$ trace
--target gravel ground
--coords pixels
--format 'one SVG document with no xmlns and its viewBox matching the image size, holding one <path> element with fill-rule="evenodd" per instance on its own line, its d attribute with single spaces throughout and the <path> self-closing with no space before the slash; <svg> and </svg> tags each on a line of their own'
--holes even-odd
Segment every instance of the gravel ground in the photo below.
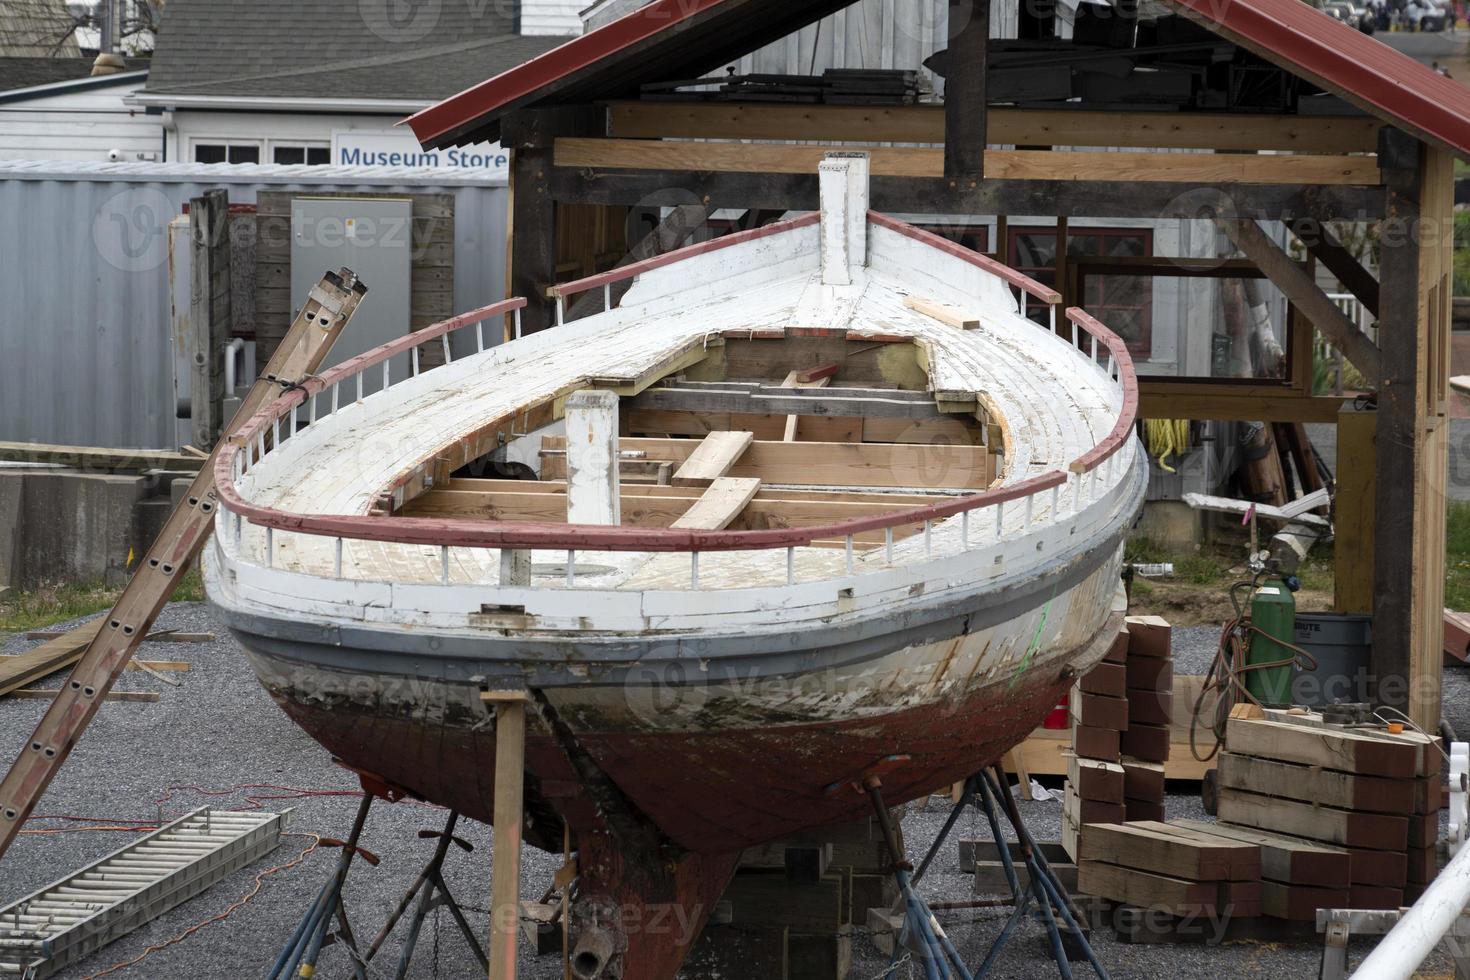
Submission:
<svg viewBox="0 0 1470 980">
<path fill-rule="evenodd" d="M 292 831 L 345 837 L 357 805 L 355 780 L 283 716 L 257 685 L 237 646 L 202 603 L 174 603 L 159 617 L 159 628 L 216 633 L 220 639 L 208 644 L 147 644 L 144 658 L 188 660 L 192 670 L 169 675 L 183 683 L 175 689 L 142 672 L 130 671 L 118 688 L 161 692 L 158 703 L 107 703 L 38 808 L 39 814 L 128 821 L 169 819 L 195 807 L 291 809 Z M 337 851 L 317 850 L 299 864 L 264 877 L 257 897 L 225 918 L 110 975 L 120 978 L 209 980 L 263 975 L 331 870 Z M 1314 977 L 1320 946 L 1238 942 L 1216 947 L 1123 945 L 1103 928 L 1093 934 L 1099 957 L 1114 978 L 1247 976 Z M 345 898 L 360 938 L 374 932 L 415 877 L 433 845 L 415 837 L 418 830 L 443 826 L 444 811 L 414 803 L 376 804 L 362 842 L 383 860 L 379 868 L 353 867 Z M 64 976 L 87 977 L 137 956 L 230 907 L 251 891 L 260 872 L 295 859 L 311 839 L 293 835 L 271 856 L 215 885 L 211 890 L 103 949 Z M 115 831 L 23 835 L 4 860 L 0 886 L 0 907 L 120 847 L 133 836 Z M 472 977 L 482 975 L 447 915 L 440 910 L 427 922 L 410 976 Z M 472 854 L 455 851 L 444 869 L 452 891 L 470 908 L 483 908 L 489 896 L 490 828 L 466 821 L 457 832 L 476 847 Z M 1017 978 L 1049 975 L 1043 930 L 1032 922 L 1017 932 L 992 977 Z M 971 965 L 978 965 L 1000 927 L 1002 913 L 946 913 L 946 926 Z M 931 901 L 969 898 L 971 877 L 958 871 L 953 839 L 944 848 L 920 888 Z M 0 699 L 0 745 L 20 745 L 42 714 L 44 701 Z M 1177 672 L 1203 673 L 1216 643 L 1216 630 L 1203 627 L 1175 631 Z M 927 850 L 949 810 L 937 797 L 927 808 L 912 807 L 903 828 L 915 855 Z M 1445 715 L 1460 732 L 1470 731 L 1470 671 L 1446 670 Z M 1061 806 L 1055 800 L 1020 804 L 1035 840 L 1058 840 Z M 561 857 L 525 849 L 525 895 L 540 894 Z M 526 980 L 555 980 L 561 976 L 559 957 L 535 957 L 523 948 L 519 974 Z M 851 979 L 864 980 L 881 975 L 887 959 L 859 939 Z M 1195 785 L 1170 786 L 1169 817 L 1201 817 Z M 329 947 L 319 965 L 324 978 L 351 976 L 344 955 Z M 989 837 L 979 814 L 965 814 L 952 839 Z M 390 976 L 400 948 L 391 939 L 375 962 L 374 976 Z M 30 828 L 66 828 L 69 821 L 34 818 Z M 33 644 L 11 639 L 0 650 L 17 653 Z M 1432 966 L 1447 972 L 1444 956 Z M 486 917 L 470 915 L 478 929 Z"/>
</svg>

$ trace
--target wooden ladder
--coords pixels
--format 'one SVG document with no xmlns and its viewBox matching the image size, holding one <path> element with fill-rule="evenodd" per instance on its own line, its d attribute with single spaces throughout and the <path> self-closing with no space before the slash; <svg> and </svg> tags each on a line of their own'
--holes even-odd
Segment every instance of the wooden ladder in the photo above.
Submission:
<svg viewBox="0 0 1470 980">
<path fill-rule="evenodd" d="M 87 643 L 70 676 L 0 784 L 0 855 L 4 854 L 149 631 L 159 612 L 173 594 L 180 576 L 198 556 L 213 529 L 217 505 L 213 463 L 230 437 L 223 438 L 205 461 L 185 496 L 171 515 L 94 636 Z M 254 383 L 225 432 L 232 432 L 293 384 L 316 371 L 354 313 L 366 289 L 348 269 L 338 274 L 328 273 L 314 288 L 263 373 Z"/>
</svg>

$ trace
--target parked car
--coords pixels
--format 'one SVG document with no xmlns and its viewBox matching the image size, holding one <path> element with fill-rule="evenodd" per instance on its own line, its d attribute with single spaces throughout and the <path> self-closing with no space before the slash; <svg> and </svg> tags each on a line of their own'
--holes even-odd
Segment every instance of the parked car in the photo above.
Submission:
<svg viewBox="0 0 1470 980">
<path fill-rule="evenodd" d="M 1373 17 L 1368 10 L 1345 0 L 1333 0 L 1323 7 L 1324 12 L 1338 20 L 1366 34 L 1374 34 L 1375 27 Z"/>
</svg>

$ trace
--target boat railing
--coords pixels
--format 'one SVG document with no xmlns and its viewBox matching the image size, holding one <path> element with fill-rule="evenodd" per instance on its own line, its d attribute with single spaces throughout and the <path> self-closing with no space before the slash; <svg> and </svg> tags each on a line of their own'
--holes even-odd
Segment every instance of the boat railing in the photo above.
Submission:
<svg viewBox="0 0 1470 980">
<path fill-rule="evenodd" d="M 474 327 L 477 352 L 485 350 L 483 323 L 510 315 L 518 318 L 526 300 L 517 298 L 486 306 L 417 331 L 343 362 L 321 375 L 302 379 L 233 433 L 215 462 L 220 528 L 228 534 L 227 520 L 233 520 L 233 537 L 238 547 L 245 526 L 263 527 L 265 534 L 265 564 L 272 567 L 276 532 L 335 538 L 335 574 L 342 577 L 343 539 L 438 547 L 445 585 L 449 583 L 450 548 L 566 551 L 567 584 L 574 583 L 576 551 L 689 553 L 691 588 L 699 588 L 699 554 L 705 552 L 786 549 L 787 582 L 796 582 L 795 549 L 840 540 L 844 544 L 847 572 L 855 572 L 856 535 L 883 531 L 886 563 L 895 563 L 895 529 L 922 527 L 924 557 L 933 556 L 931 532 L 936 522 L 960 516 L 960 540 L 965 550 L 1002 541 L 1005 514 L 1015 505 L 1024 508 L 1023 531 L 1075 517 L 1112 486 L 1120 451 L 1128 446 L 1138 407 L 1137 378 L 1124 340 L 1078 307 L 1064 311 L 1071 337 L 1051 328 L 1059 344 L 1113 380 L 1120 396 L 1116 422 L 1105 438 L 1065 467 L 1012 484 L 909 509 L 815 525 L 768 529 L 711 531 L 449 518 L 298 513 L 252 503 L 241 496 L 239 483 L 262 460 L 297 437 L 303 405 L 309 425 L 431 369 L 420 365 L 419 348 L 438 339 L 442 343 L 445 366 L 455 362 L 449 335 Z M 404 353 L 411 355 L 407 376 L 393 377 L 390 364 Z M 376 392 L 365 393 L 364 376 L 381 369 L 382 385 Z M 1036 284 L 1056 310 L 1060 297 Z M 975 518 L 982 509 L 991 511 L 983 529 Z M 1029 280 L 1021 286 L 1034 296 Z"/>
</svg>

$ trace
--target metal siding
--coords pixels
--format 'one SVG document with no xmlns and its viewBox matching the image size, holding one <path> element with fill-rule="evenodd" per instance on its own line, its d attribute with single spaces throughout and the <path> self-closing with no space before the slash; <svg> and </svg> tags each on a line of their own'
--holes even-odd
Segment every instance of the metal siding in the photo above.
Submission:
<svg viewBox="0 0 1470 980">
<path fill-rule="evenodd" d="M 167 225 L 189 199 L 212 187 L 226 186 L 233 204 L 253 204 L 260 190 L 340 191 L 366 193 L 454 193 L 456 200 L 455 304 L 462 310 L 499 300 L 504 295 L 506 189 L 425 171 L 354 171 L 340 168 L 206 168 L 189 165 L 0 163 L 0 356 L 0 440 L 131 448 L 176 448 Z M 134 221 L 131 244 L 150 243 L 129 256 L 120 222 Z M 486 330 L 487 340 L 500 338 L 499 326 Z"/>
</svg>

